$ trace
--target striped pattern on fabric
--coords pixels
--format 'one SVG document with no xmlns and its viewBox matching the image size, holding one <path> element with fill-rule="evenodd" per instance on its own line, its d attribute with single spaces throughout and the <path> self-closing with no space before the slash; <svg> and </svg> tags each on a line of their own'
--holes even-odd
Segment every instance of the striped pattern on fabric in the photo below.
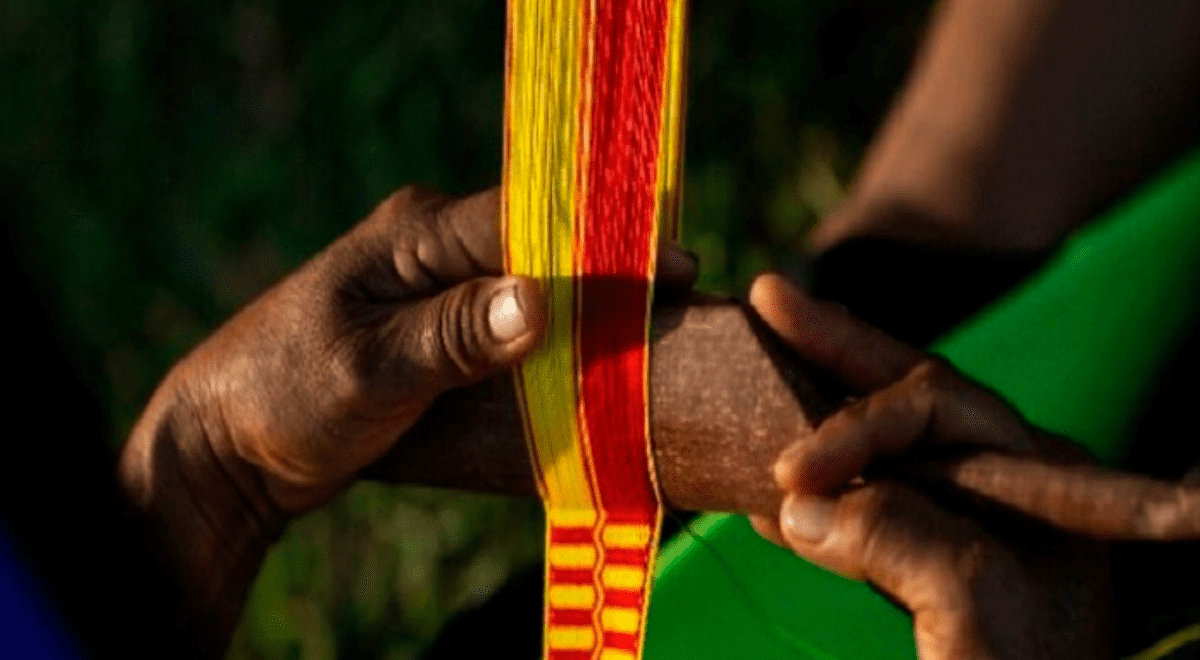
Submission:
<svg viewBox="0 0 1200 660">
<path fill-rule="evenodd" d="M 684 58 L 685 0 L 509 0 L 502 212 L 507 271 L 541 280 L 548 299 L 546 340 L 515 374 L 532 459 L 547 514 L 545 656 L 554 660 L 640 658 L 651 579 L 662 514 L 652 461 L 648 422 L 648 335 L 651 288 L 660 233 L 674 235 L 678 224 Z"/>
</svg>

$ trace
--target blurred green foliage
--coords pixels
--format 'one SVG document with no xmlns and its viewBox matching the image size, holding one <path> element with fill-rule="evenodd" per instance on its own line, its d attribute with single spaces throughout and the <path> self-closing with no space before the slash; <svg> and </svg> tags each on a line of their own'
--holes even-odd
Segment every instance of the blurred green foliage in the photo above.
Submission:
<svg viewBox="0 0 1200 660">
<path fill-rule="evenodd" d="M 155 384 L 173 362 L 240 306 L 353 224 L 394 188 L 415 181 L 460 194 L 496 183 L 500 169 L 504 2 L 500 0 L 406 0 L 390 2 L 184 2 L 177 0 L 8 0 L 0 5 L 0 196 L 15 232 L 13 249 L 37 282 L 58 321 L 63 343 L 110 413 L 112 447 L 123 440 Z M 742 291 L 754 273 L 768 267 L 798 270 L 805 231 L 840 200 L 868 139 L 901 79 L 929 8 L 925 2 L 872 0 L 759 0 L 750 4 L 707 0 L 693 3 L 683 234 L 702 260 L 701 288 L 730 294 Z M 230 658 L 417 658 L 450 613 L 485 599 L 514 568 L 538 559 L 542 534 L 535 502 L 362 483 L 328 507 L 296 522 L 267 560 L 244 614 Z"/>
</svg>

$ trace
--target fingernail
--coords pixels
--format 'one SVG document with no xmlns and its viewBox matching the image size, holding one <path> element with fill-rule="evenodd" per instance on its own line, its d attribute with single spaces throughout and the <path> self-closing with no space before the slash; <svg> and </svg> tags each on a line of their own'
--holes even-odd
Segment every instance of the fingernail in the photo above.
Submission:
<svg viewBox="0 0 1200 660">
<path fill-rule="evenodd" d="M 834 504 L 830 501 L 822 498 L 812 497 L 803 498 L 792 496 L 783 508 L 780 523 L 787 535 L 808 543 L 817 543 L 823 540 L 828 535 L 832 525 Z"/>
<path fill-rule="evenodd" d="M 510 285 L 502 288 L 494 294 L 489 306 L 488 320 L 491 333 L 498 342 L 508 342 L 524 334 L 527 329 L 527 323 L 524 312 L 518 299 L 515 285 Z"/>
</svg>

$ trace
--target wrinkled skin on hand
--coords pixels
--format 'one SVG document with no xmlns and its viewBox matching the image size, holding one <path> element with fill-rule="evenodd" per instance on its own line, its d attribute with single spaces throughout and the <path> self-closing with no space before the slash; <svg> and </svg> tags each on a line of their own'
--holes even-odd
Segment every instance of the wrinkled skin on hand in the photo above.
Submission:
<svg viewBox="0 0 1200 660">
<path fill-rule="evenodd" d="M 983 449 L 1039 458 L 1059 466 L 1087 461 L 1084 453 L 1027 425 L 998 398 L 957 376 L 951 369 L 851 317 L 844 309 L 816 301 L 777 275 L 760 277 L 751 292 L 751 303 L 774 330 L 804 358 L 829 371 L 862 397 L 836 412 L 782 453 L 775 467 L 776 480 L 787 494 L 778 519 L 756 516 L 751 521 L 761 535 L 834 572 L 870 583 L 913 613 L 916 647 L 922 660 L 969 658 L 1110 658 L 1107 550 L 1097 541 L 1059 531 L 1030 518 L 966 499 L 965 494 L 930 491 L 886 468 L 888 459 L 900 458 L 923 444 Z"/>
<path fill-rule="evenodd" d="M 156 391 L 123 450 L 118 477 L 130 505 L 145 524 L 148 548 L 179 587 L 178 629 L 190 631 L 189 655 L 212 658 L 224 652 L 245 593 L 267 549 L 289 519 L 328 501 L 398 442 L 442 392 L 506 372 L 537 345 L 545 322 L 544 299 L 537 285 L 529 279 L 502 276 L 498 193 L 494 190 L 458 200 L 410 187 L 389 197 L 363 221 L 238 313 L 174 367 Z M 660 251 L 658 286 L 686 290 L 694 278 L 694 262 L 670 244 Z"/>
<path fill-rule="evenodd" d="M 267 504 L 284 520 L 328 501 L 396 443 L 441 393 L 509 370 L 538 344 L 544 324 L 544 297 L 530 279 L 504 276 L 499 221 L 499 195 L 496 189 L 458 200 L 416 188 L 405 188 L 386 199 L 368 217 L 280 283 L 249 304 L 175 367 L 154 397 L 181 405 L 202 429 L 212 454 L 232 479 L 254 481 L 237 485 L 244 498 L 253 501 L 255 490 L 265 489 Z M 695 264 L 674 245 L 664 245 L 659 260 L 659 285 L 687 290 L 695 276 Z M 142 423 L 155 424 L 153 401 Z"/>
<path fill-rule="evenodd" d="M 492 191 L 458 201 L 410 187 L 389 197 L 364 221 L 236 315 L 177 366 L 165 383 L 193 408 L 218 456 L 226 449 L 258 469 L 270 500 L 287 517 L 324 503 L 353 479 L 357 472 L 383 454 L 443 391 L 487 377 L 513 364 L 537 343 L 543 323 L 543 301 L 535 284 L 527 279 L 498 277 L 502 267 L 497 218 L 497 194 Z M 512 336 L 498 337 L 489 326 L 489 316 L 503 312 L 504 296 L 511 296 L 507 311 L 516 313 L 505 328 Z"/>
</svg>

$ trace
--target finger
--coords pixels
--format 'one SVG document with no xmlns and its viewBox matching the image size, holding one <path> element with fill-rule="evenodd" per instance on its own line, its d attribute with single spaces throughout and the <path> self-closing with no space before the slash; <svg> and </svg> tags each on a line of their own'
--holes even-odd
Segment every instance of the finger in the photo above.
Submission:
<svg viewBox="0 0 1200 660">
<path fill-rule="evenodd" d="M 952 480 L 956 486 L 1066 531 L 1112 540 L 1200 540 L 1200 486 L 1186 482 L 1172 483 L 1134 474 L 1119 472 L 1088 464 L 1053 464 L 1030 458 L 989 452 L 949 462 L 914 466 L 904 471 L 922 479 Z"/>
<path fill-rule="evenodd" d="M 663 241 L 660 245 L 658 254 L 655 281 L 655 296 L 659 298 L 679 298 L 690 292 L 697 278 L 698 268 L 697 258 L 673 241 Z"/>
<path fill-rule="evenodd" d="M 527 278 L 510 277 L 484 278 L 470 280 L 433 297 L 405 305 L 390 319 L 386 333 L 393 352 L 390 357 L 393 372 L 414 382 L 427 383 L 431 397 L 449 389 L 478 381 L 511 368 L 537 345 L 545 326 L 545 300 L 538 286 Z"/>
<path fill-rule="evenodd" d="M 850 232 L 848 228 L 848 214 L 836 214 L 826 218 L 817 224 L 809 233 L 805 240 L 805 251 L 810 254 L 820 254 L 829 250 Z"/>
<path fill-rule="evenodd" d="M 982 569 L 981 563 L 993 559 L 983 555 L 996 550 L 983 530 L 971 520 L 945 511 L 917 492 L 899 484 L 883 482 L 852 490 L 836 498 L 790 494 L 783 502 L 780 519 L 781 533 L 792 550 L 813 563 L 851 579 L 872 582 L 915 612 L 933 604 L 945 608 L 948 595 L 957 585 L 973 583 L 970 572 Z M 960 561 L 966 548 L 977 555 L 970 561 Z"/>
<path fill-rule="evenodd" d="M 758 277 L 752 285 L 749 296 L 750 303 L 769 326 L 804 359 L 828 371 L 856 392 L 873 391 L 898 380 L 925 358 L 921 352 L 862 322 L 840 306 L 816 300 L 781 275 L 768 273 Z"/>
<path fill-rule="evenodd" d="M 969 445 L 1017 453 L 1030 453 L 1035 447 L 1026 426 L 998 398 L 965 382 L 939 361 L 928 360 L 917 365 L 901 380 L 835 413 L 812 432 L 783 451 L 775 465 L 775 477 L 782 490 L 824 494 L 861 474 L 878 458 L 901 454 L 920 441 L 944 444 Z"/>
<path fill-rule="evenodd" d="M 428 269 L 451 278 L 470 277 L 487 274 L 498 274 L 503 268 L 504 262 L 499 210 L 500 196 L 498 187 L 468 197 L 446 201 L 436 211 L 438 234 L 437 243 L 419 248 L 418 256 Z M 673 241 L 663 240 L 659 247 L 656 272 L 656 292 L 661 295 L 678 296 L 690 291 L 697 277 L 697 259 Z M 461 269 L 451 272 L 446 266 L 460 266 L 465 264 L 471 267 L 465 273 Z"/>
<path fill-rule="evenodd" d="M 453 199 L 439 193 L 416 186 L 409 186 L 394 193 L 380 203 L 367 219 L 335 244 L 327 253 L 340 270 L 345 271 L 339 278 L 352 282 L 372 299 L 399 300 L 426 296 L 475 277 L 501 274 L 503 265 L 498 220 L 498 195 L 495 189 L 460 199 Z"/>
<path fill-rule="evenodd" d="M 449 255 L 459 252 L 477 268 L 475 274 L 500 274 L 504 265 L 503 249 L 500 222 L 500 188 L 494 187 L 473 195 L 446 202 L 438 211 L 437 215 L 443 248 Z"/>
</svg>

